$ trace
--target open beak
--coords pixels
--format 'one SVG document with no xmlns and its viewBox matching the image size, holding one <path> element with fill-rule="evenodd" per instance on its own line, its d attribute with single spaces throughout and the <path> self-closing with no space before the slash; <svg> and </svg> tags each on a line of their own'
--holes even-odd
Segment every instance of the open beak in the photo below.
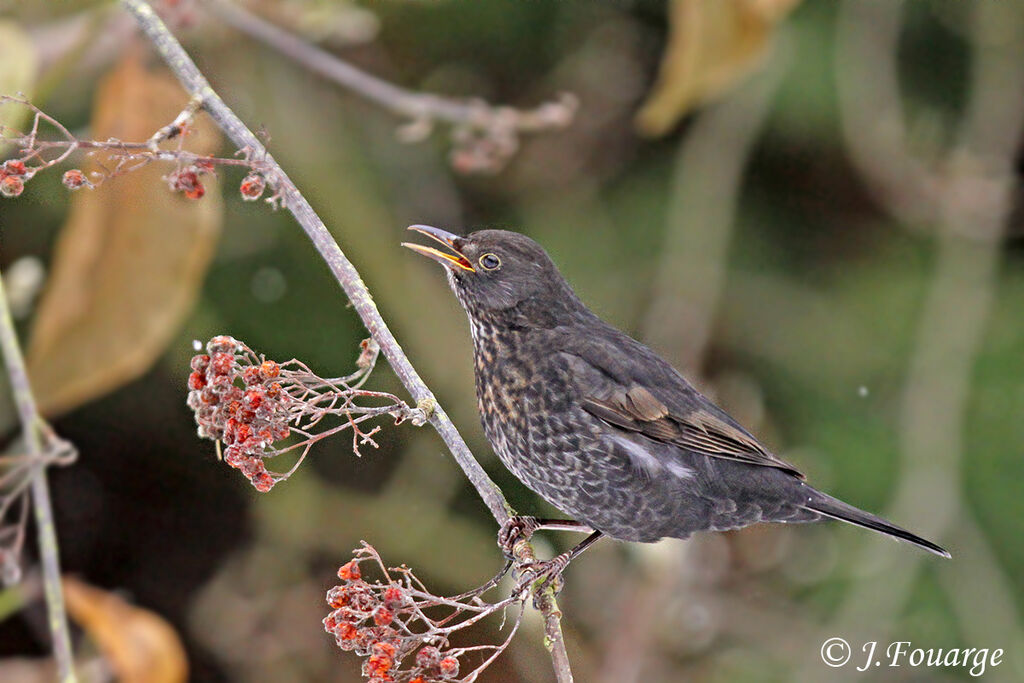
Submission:
<svg viewBox="0 0 1024 683">
<path fill-rule="evenodd" d="M 435 227 L 423 225 L 411 225 L 408 229 L 421 233 L 442 244 L 453 253 L 447 253 L 434 248 L 413 243 L 403 242 L 402 246 L 409 248 L 436 261 L 449 268 L 458 268 L 470 272 L 476 272 L 469 260 L 455 246 L 455 241 L 459 236 Z"/>
</svg>

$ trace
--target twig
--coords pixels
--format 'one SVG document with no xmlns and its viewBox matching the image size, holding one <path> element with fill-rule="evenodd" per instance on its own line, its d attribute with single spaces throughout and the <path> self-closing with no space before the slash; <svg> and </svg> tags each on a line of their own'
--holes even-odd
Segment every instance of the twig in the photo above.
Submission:
<svg viewBox="0 0 1024 683">
<path fill-rule="evenodd" d="M 460 100 L 407 90 L 363 71 L 327 52 L 250 13 L 237 4 L 220 0 L 205 0 L 203 4 L 216 16 L 237 30 L 271 47 L 294 61 L 391 111 L 414 120 L 436 120 L 456 124 L 467 124 L 480 128 L 487 128 L 500 123 L 520 132 L 537 132 L 565 127 L 571 121 L 575 108 L 575 100 L 564 96 L 559 101 L 543 104 L 533 110 L 519 110 L 505 106 L 494 106 L 479 100 Z"/>
<path fill-rule="evenodd" d="M 561 613 L 557 605 L 553 586 L 547 585 L 535 594 L 534 605 L 542 613 L 544 620 L 544 644 L 551 657 L 556 676 L 556 680 L 560 683 L 572 683 L 573 677 L 571 666 L 565 646 L 561 625 Z"/>
<path fill-rule="evenodd" d="M 38 537 L 49 626 L 53 639 L 53 645 L 59 679 L 63 683 L 73 683 L 77 680 L 73 668 L 73 657 L 62 589 L 57 540 L 46 473 L 46 461 L 42 437 L 39 430 L 40 418 L 7 302 L 6 293 L 0 279 L 0 345 L 30 457 L 37 461 L 32 475 L 31 492 Z"/>
<path fill-rule="evenodd" d="M 156 49 L 178 78 L 190 96 L 201 98 L 204 109 L 239 149 L 245 149 L 266 164 L 268 181 L 314 244 L 399 379 L 421 409 L 430 413 L 429 422 L 439 434 L 499 525 L 504 523 L 514 514 L 502 492 L 481 467 L 450 419 L 416 371 L 381 316 L 358 272 L 346 257 L 312 207 L 258 139 L 220 98 L 175 38 L 149 5 L 142 0 L 122 0 L 122 4 L 132 13 Z M 552 637 L 550 644 L 554 662 L 569 661 L 561 637 Z M 557 602 L 552 598 L 546 604 L 545 623 L 557 618 Z M 529 544 L 521 543 L 523 550 L 517 560 L 525 563 L 533 560 L 533 551 Z M 561 668 L 555 665 L 559 683 L 566 683 L 572 680 Z"/>
<path fill-rule="evenodd" d="M 476 98 L 456 99 L 407 90 L 363 71 L 327 52 L 248 12 L 237 4 L 220 0 L 206 0 L 204 4 L 211 12 L 236 29 L 274 49 L 288 58 L 393 112 L 411 119 L 396 132 L 403 142 L 417 142 L 429 136 L 438 121 L 450 124 L 453 147 L 449 156 L 453 168 L 464 173 L 495 173 L 501 170 L 520 148 L 519 134 L 566 128 L 573 120 L 578 104 L 576 97 L 564 92 L 555 100 L 543 103 L 533 109 L 523 110 L 507 106 L 495 106 Z"/>
</svg>

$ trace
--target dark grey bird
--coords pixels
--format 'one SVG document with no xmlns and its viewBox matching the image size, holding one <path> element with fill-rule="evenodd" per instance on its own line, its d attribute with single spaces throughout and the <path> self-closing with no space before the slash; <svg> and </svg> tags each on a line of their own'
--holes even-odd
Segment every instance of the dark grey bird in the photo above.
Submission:
<svg viewBox="0 0 1024 683">
<path fill-rule="evenodd" d="M 594 532 L 573 550 L 557 558 L 564 564 L 603 535 L 626 541 L 653 542 L 665 537 L 686 538 L 698 531 L 736 529 L 760 522 L 812 522 L 826 518 L 837 519 L 903 540 L 945 557 L 951 557 L 945 549 L 887 521 L 812 488 L 797 469 L 772 453 L 730 416 L 704 396 L 654 351 L 598 318 L 579 299 L 543 249 L 531 239 L 513 232 L 488 229 L 460 236 L 429 226 L 410 227 L 442 244 L 445 250 L 409 243 L 403 245 L 444 264 L 452 290 L 468 315 L 474 348 L 477 401 L 486 436 L 504 465 L 530 488 L 571 517 L 571 521 L 516 519 L 510 533 L 529 535 L 538 528 L 588 527 Z"/>
</svg>

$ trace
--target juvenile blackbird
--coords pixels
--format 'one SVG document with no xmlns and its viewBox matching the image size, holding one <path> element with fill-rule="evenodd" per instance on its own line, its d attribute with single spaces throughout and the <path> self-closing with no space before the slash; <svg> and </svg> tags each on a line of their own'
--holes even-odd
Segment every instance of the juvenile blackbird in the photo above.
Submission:
<svg viewBox="0 0 1024 683">
<path fill-rule="evenodd" d="M 810 487 L 796 468 L 776 456 L 649 348 L 601 320 L 582 303 L 539 244 L 521 234 L 489 229 L 459 236 L 427 225 L 409 227 L 445 245 L 445 251 L 408 242 L 403 245 L 444 264 L 451 287 L 468 316 L 474 346 L 477 399 L 485 434 L 502 462 L 525 484 L 575 521 L 516 519 L 521 526 L 511 532 L 529 534 L 538 528 L 589 528 L 594 532 L 573 550 L 557 558 L 562 566 L 604 534 L 625 541 L 654 542 L 664 537 L 687 538 L 695 531 L 736 529 L 759 522 L 810 522 L 828 518 L 845 521 L 919 546 L 940 556 L 951 557 L 945 549 L 889 522 Z"/>
</svg>

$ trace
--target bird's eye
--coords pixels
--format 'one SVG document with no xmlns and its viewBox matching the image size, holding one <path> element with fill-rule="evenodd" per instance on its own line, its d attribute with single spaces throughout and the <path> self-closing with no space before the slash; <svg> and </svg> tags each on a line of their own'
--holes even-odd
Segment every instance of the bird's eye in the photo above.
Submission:
<svg viewBox="0 0 1024 683">
<path fill-rule="evenodd" d="M 494 253 L 488 253 L 481 256 L 479 260 L 480 265 L 486 270 L 494 270 L 500 267 L 501 263 L 500 259 Z"/>
</svg>

